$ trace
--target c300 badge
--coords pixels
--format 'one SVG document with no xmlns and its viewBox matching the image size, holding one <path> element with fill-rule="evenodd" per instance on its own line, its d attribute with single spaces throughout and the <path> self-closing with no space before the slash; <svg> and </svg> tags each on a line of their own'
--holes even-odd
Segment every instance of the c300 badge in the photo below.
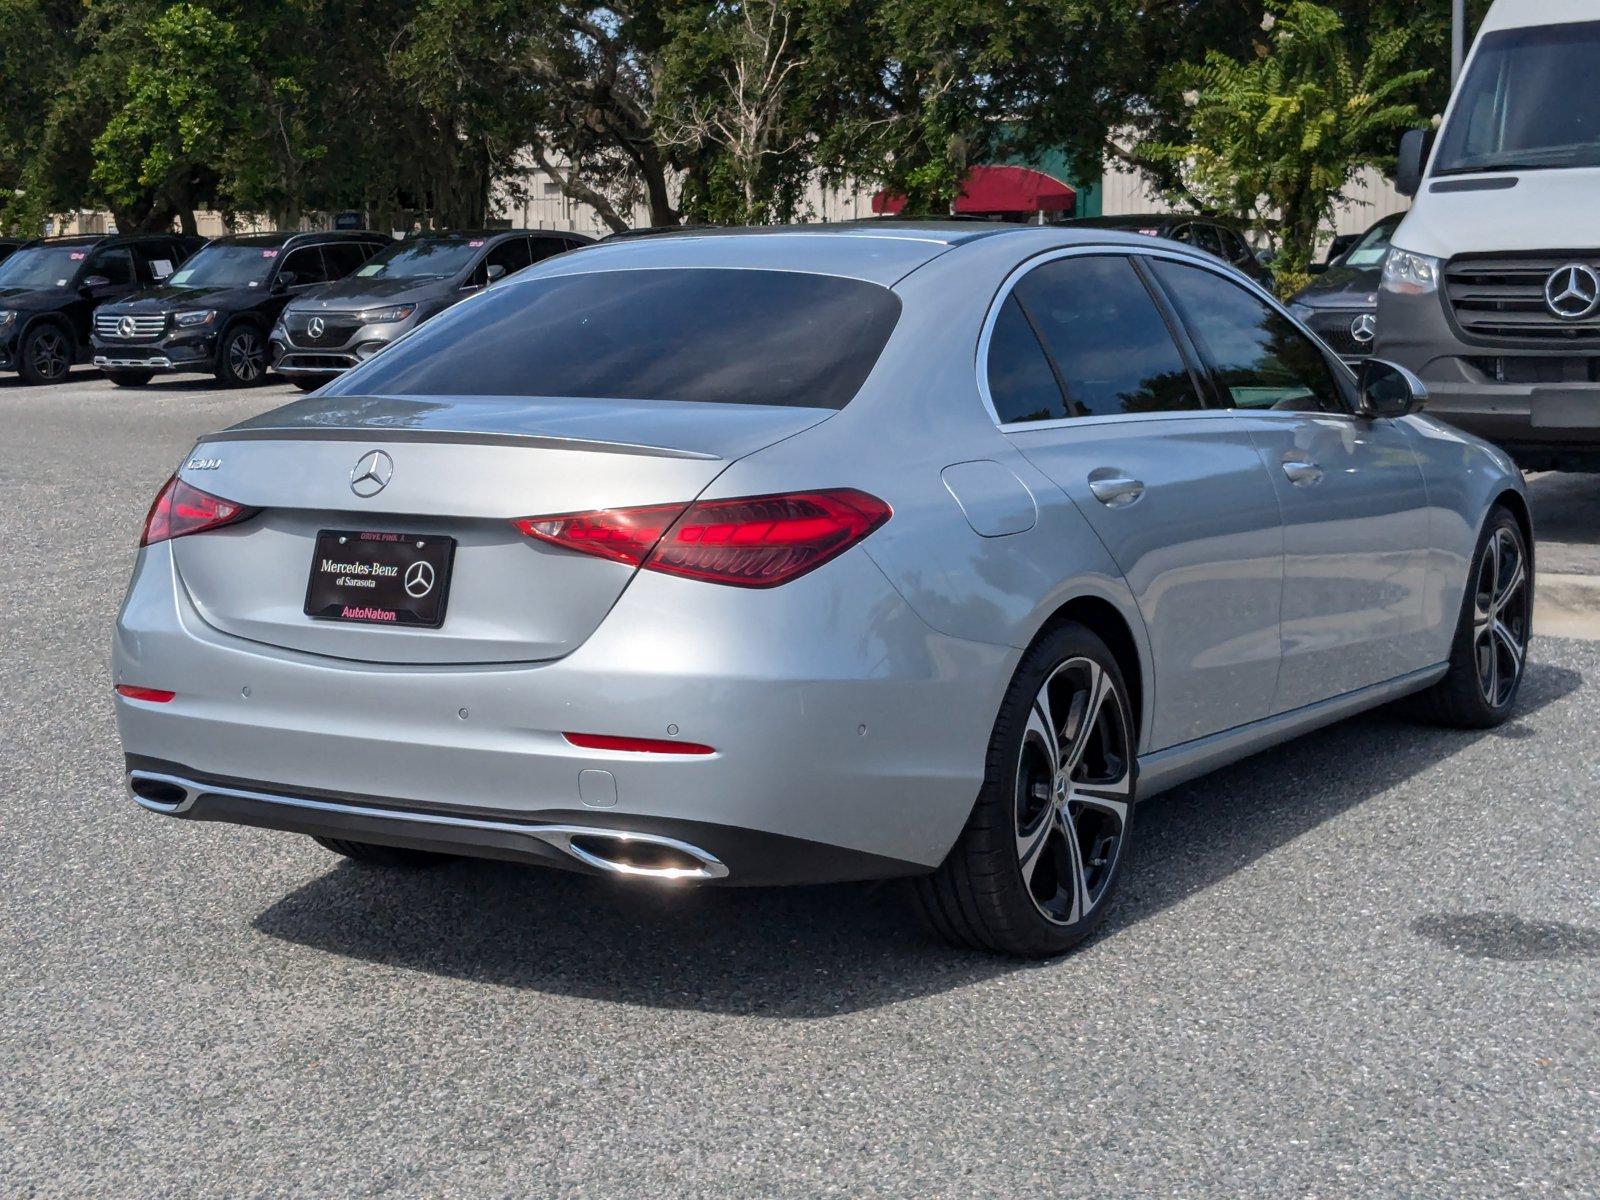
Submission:
<svg viewBox="0 0 1600 1200">
<path fill-rule="evenodd" d="M 213 471 L 221 468 L 223 461 L 219 458 L 211 458 L 193 457 L 185 465 L 185 469 L 192 471 Z"/>
</svg>

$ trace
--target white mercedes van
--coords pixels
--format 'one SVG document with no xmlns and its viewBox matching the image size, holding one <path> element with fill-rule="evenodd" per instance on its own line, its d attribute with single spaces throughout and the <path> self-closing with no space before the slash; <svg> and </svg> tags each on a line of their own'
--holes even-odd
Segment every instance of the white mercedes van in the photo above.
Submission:
<svg viewBox="0 0 1600 1200">
<path fill-rule="evenodd" d="M 1600 471 L 1600 4 L 1593 0 L 1497 0 L 1486 18 L 1438 134 L 1413 130 L 1402 142 L 1397 185 L 1415 204 L 1394 236 L 1380 288 L 1375 354 L 1413 369 L 1429 385 L 1429 412 L 1505 447 L 1525 468 Z"/>
</svg>

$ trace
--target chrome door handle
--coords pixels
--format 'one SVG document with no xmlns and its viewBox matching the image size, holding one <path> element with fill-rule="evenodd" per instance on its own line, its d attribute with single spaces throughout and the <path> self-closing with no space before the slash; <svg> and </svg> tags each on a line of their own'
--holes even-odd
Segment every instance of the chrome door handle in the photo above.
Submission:
<svg viewBox="0 0 1600 1200">
<path fill-rule="evenodd" d="M 1314 463 L 1305 461 L 1290 460 L 1282 463 L 1282 468 L 1289 481 L 1298 486 L 1307 486 L 1314 485 L 1322 479 L 1324 473 L 1321 467 Z"/>
<path fill-rule="evenodd" d="M 1145 484 L 1139 480 L 1121 476 L 1090 477 L 1089 487 L 1096 499 L 1110 508 L 1124 507 L 1136 501 L 1142 496 Z"/>
</svg>

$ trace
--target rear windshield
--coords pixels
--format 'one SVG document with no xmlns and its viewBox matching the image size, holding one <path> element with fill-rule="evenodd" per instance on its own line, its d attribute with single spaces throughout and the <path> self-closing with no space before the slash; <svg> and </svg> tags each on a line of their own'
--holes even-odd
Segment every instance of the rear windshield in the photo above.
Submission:
<svg viewBox="0 0 1600 1200">
<path fill-rule="evenodd" d="M 880 285 L 833 276 L 764 270 L 663 269 L 599 272 L 516 281 L 458 306 L 325 389 L 324 394 L 342 395 L 606 398 L 844 408 L 865 381 L 899 318 L 900 300 Z"/>
</svg>

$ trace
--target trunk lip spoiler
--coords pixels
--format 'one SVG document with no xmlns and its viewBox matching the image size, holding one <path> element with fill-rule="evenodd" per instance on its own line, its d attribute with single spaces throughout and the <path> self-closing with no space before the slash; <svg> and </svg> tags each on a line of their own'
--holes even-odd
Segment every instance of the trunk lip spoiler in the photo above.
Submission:
<svg viewBox="0 0 1600 1200">
<path fill-rule="evenodd" d="M 671 447 L 545 434 L 358 426 L 330 427 L 286 425 L 282 426 L 258 426 L 206 434 L 197 439 L 197 445 L 245 441 L 353 441 L 366 443 L 405 442 L 444 444 L 513 445 L 531 448 L 560 449 L 702 461 L 723 461 L 723 455 Z"/>
</svg>

